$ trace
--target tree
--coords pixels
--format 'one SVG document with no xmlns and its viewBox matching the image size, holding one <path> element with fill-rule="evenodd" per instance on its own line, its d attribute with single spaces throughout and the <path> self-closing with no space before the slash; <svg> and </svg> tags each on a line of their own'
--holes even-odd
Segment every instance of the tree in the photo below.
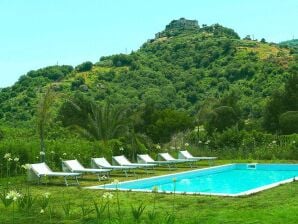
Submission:
<svg viewBox="0 0 298 224">
<path fill-rule="evenodd" d="M 146 125 L 145 129 L 145 133 L 156 143 L 164 143 L 170 141 L 172 135 L 180 131 L 183 131 L 193 127 L 193 120 L 187 113 L 170 109 L 165 109 L 163 110 L 155 110 L 151 115 L 149 119 L 151 122 Z"/>
<path fill-rule="evenodd" d="M 265 108 L 264 112 L 263 121 L 263 125 L 265 129 L 271 132 L 274 132 L 278 130 L 279 129 L 279 125 L 278 122 L 280 114 L 284 111 L 283 104 L 284 96 L 282 91 L 276 91 L 269 100 Z"/>
<path fill-rule="evenodd" d="M 102 140 L 105 142 L 111 139 L 119 137 L 123 133 L 127 130 L 127 117 L 126 110 L 122 108 L 118 108 L 113 106 L 107 101 L 104 106 L 99 106 L 95 104 L 91 104 L 91 110 L 88 115 L 88 120 L 87 118 L 88 123 L 82 127 L 90 137 L 92 137 L 97 140 Z"/>
<path fill-rule="evenodd" d="M 78 92 L 70 98 L 66 98 L 66 100 L 62 105 L 59 110 L 58 116 L 58 120 L 62 120 L 62 125 L 66 127 L 75 125 L 79 126 L 83 126 L 88 122 L 88 118 L 87 114 L 91 112 L 92 99 Z"/>
<path fill-rule="evenodd" d="M 280 126 L 279 122 L 280 122 L 280 115 L 288 111 L 298 111 L 298 74 L 294 74 L 296 75 L 293 75 L 286 81 L 284 90 L 278 90 L 273 93 L 268 102 L 265 108 L 264 113 L 264 118 L 263 125 L 265 129 L 271 132 L 274 132 L 279 130 Z M 281 121 L 285 121 L 284 119 L 288 120 L 288 116 L 284 116 L 286 117 Z"/>
<path fill-rule="evenodd" d="M 78 95 L 80 97 L 68 101 L 61 107 L 60 111 L 59 116 L 65 126 L 73 126 L 81 133 L 85 136 L 91 139 L 104 141 L 105 143 L 109 140 L 116 138 L 120 136 L 126 132 L 128 128 L 128 120 L 127 118 L 128 110 L 121 107 L 112 106 L 109 102 L 105 102 L 102 106 L 95 103 L 95 102 Z"/>
<path fill-rule="evenodd" d="M 82 72 L 89 71 L 91 70 L 93 66 L 92 62 L 88 61 L 87 61 L 83 63 L 75 67 L 75 68 L 78 72 Z"/>
<path fill-rule="evenodd" d="M 40 144 L 40 148 L 41 162 L 44 162 L 46 158 L 46 148 L 45 143 L 46 129 L 52 117 L 52 107 L 54 103 L 56 98 L 56 94 L 53 90 L 52 86 L 49 86 L 41 97 L 38 104 L 37 109 L 36 115 L 37 125 L 37 130 L 39 134 Z"/>
<path fill-rule="evenodd" d="M 118 67 L 125 66 L 130 66 L 132 62 L 132 59 L 130 55 L 122 54 L 118 54 L 113 56 L 112 57 L 112 61 L 114 66 Z"/>
<path fill-rule="evenodd" d="M 204 102 L 199 111 L 198 115 L 198 123 L 204 125 L 209 133 L 216 131 L 222 131 L 228 128 L 233 126 L 239 122 L 240 118 L 240 109 L 238 105 L 238 101 L 239 99 L 237 91 L 233 90 L 225 94 L 220 100 L 213 98 L 207 98 Z"/>
<path fill-rule="evenodd" d="M 298 133 L 298 111 L 290 111 L 283 113 L 279 118 L 279 123 L 281 131 L 284 134 L 289 134 Z"/>
<path fill-rule="evenodd" d="M 298 73 L 294 75 L 293 75 L 290 77 L 289 78 L 285 85 L 285 90 L 284 105 L 286 110 L 290 111 L 298 111 Z"/>
<path fill-rule="evenodd" d="M 205 100 L 200 108 L 200 109 L 197 115 L 197 123 L 200 124 L 204 124 L 208 122 L 212 113 L 213 113 L 213 107 L 214 109 L 215 105 L 218 105 L 219 101 L 219 100 L 215 98 L 210 97 L 206 99 Z"/>
<path fill-rule="evenodd" d="M 221 106 L 214 109 L 212 114 L 206 126 L 206 128 L 210 133 L 216 130 L 221 132 L 230 127 L 234 126 L 237 122 L 239 120 L 233 108 L 228 106 Z"/>
<path fill-rule="evenodd" d="M 246 35 L 243 39 L 244 40 L 252 40 L 250 35 Z"/>
</svg>

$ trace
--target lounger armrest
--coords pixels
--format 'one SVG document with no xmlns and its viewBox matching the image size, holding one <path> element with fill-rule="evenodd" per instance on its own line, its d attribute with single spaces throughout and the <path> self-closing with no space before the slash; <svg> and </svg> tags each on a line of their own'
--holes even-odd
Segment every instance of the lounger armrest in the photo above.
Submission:
<svg viewBox="0 0 298 224">
<path fill-rule="evenodd" d="M 140 164 L 135 164 L 140 166 L 143 167 L 152 167 L 158 165 L 155 163 L 138 163 Z"/>
<path fill-rule="evenodd" d="M 51 172 L 53 173 L 41 174 L 38 176 L 79 176 L 82 174 L 80 173 L 76 173 L 62 172 Z"/>
<path fill-rule="evenodd" d="M 97 169 L 89 168 L 91 169 L 87 168 L 84 168 L 86 169 L 77 170 L 73 170 L 73 172 L 84 173 L 82 172 L 97 173 L 104 173 L 109 172 L 112 170 L 110 169 Z"/>
<path fill-rule="evenodd" d="M 193 157 L 194 159 L 205 160 L 210 160 L 217 159 L 217 157 Z"/>
</svg>

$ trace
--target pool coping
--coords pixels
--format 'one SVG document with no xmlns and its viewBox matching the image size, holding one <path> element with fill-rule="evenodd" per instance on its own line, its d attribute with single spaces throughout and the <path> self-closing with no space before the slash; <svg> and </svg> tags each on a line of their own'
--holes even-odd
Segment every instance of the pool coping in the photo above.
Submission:
<svg viewBox="0 0 298 224">
<path fill-rule="evenodd" d="M 283 184 L 290 183 L 298 180 L 298 177 L 294 177 L 288 179 L 270 184 L 260 187 L 249 190 L 234 194 L 217 193 L 195 192 L 191 192 L 175 191 L 175 194 L 194 195 L 218 196 L 235 197 L 246 196 L 250 195 L 269 189 L 279 186 Z M 118 184 L 128 183 L 143 180 L 150 180 L 159 178 L 164 177 L 168 177 L 173 176 L 174 179 L 176 174 L 180 174 L 189 173 L 197 171 L 212 170 L 210 169 L 226 167 L 238 164 L 244 164 L 242 163 L 230 163 L 232 164 L 227 164 L 215 166 L 204 168 L 195 169 L 187 171 L 178 172 L 169 174 L 162 175 L 131 180 L 119 182 Z M 106 188 L 106 186 L 114 185 L 116 184 L 111 183 L 107 184 L 106 184 L 88 187 L 84 187 L 84 189 L 101 190 L 108 190 L 115 191 L 117 190 L 122 191 L 141 192 L 152 193 L 153 191 L 154 190 L 140 189 L 135 189 L 113 188 Z M 158 190 L 157 192 L 160 193 L 173 194 L 173 192 L 171 191 Z M 255 163 L 253 164 L 257 164 L 259 163 Z"/>
</svg>

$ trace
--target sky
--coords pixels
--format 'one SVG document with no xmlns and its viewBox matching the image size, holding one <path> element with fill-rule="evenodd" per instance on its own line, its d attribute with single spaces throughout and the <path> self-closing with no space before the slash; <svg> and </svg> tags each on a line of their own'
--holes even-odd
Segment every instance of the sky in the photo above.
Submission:
<svg viewBox="0 0 298 224">
<path fill-rule="evenodd" d="M 187 19 L 196 19 L 201 24 L 210 25 L 216 23 L 234 29 L 242 37 L 250 35 L 257 39 L 265 38 L 268 42 L 278 42 L 298 37 L 298 0 L 124 0 L 11 0 L 0 0 L 0 88 L 10 86 L 17 81 L 20 76 L 25 74 L 29 71 L 47 66 L 59 64 L 77 65 L 85 61 L 97 62 L 101 56 L 106 56 L 119 53 L 129 53 L 136 50 L 149 39 L 154 38 L 154 34 L 163 30 L 171 20 L 183 17 Z"/>
</svg>

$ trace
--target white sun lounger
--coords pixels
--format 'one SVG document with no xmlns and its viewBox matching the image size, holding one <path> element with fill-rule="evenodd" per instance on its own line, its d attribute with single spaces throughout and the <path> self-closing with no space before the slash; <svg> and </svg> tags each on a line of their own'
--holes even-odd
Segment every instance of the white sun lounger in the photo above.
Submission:
<svg viewBox="0 0 298 224">
<path fill-rule="evenodd" d="M 197 160 L 191 159 L 176 159 L 172 157 L 169 153 L 160 153 L 159 152 L 158 157 L 166 161 L 176 163 L 189 163 L 190 167 L 192 167 L 192 163 L 196 161 Z"/>
<path fill-rule="evenodd" d="M 154 164 L 161 165 L 167 165 L 169 168 L 170 170 L 170 165 L 173 164 L 175 164 L 175 161 L 159 161 L 153 160 L 151 156 L 147 154 L 138 154 L 137 157 L 138 163 Z"/>
<path fill-rule="evenodd" d="M 99 180 L 102 180 L 101 175 L 105 175 L 109 176 L 110 169 L 102 169 L 86 168 L 81 165 L 78 160 L 74 159 L 76 160 L 70 160 L 62 161 L 62 165 L 63 171 L 66 171 L 80 173 L 90 173 L 97 174 Z"/>
<path fill-rule="evenodd" d="M 123 155 L 119 156 L 113 156 L 112 158 L 114 163 L 122 166 L 133 166 L 139 168 L 152 168 L 157 165 L 155 164 L 138 163 L 132 163 Z"/>
<path fill-rule="evenodd" d="M 55 172 L 50 169 L 46 164 L 47 163 L 38 163 L 36 164 L 30 164 L 30 166 L 28 170 L 29 171 L 28 176 L 29 180 L 32 180 L 37 179 L 39 184 L 41 182 L 41 178 L 44 177 L 48 176 L 49 177 L 63 177 L 65 182 L 65 185 L 68 186 L 67 177 L 73 177 L 76 181 L 77 185 L 79 185 L 79 183 L 77 177 L 81 175 L 80 173 L 68 172 Z"/>
<path fill-rule="evenodd" d="M 137 168 L 134 166 L 126 166 L 116 165 L 112 165 L 103 157 L 100 158 L 91 158 L 91 167 L 94 168 L 101 168 L 115 170 L 121 170 L 125 173 L 126 177 L 128 176 L 126 172 Z"/>
<path fill-rule="evenodd" d="M 178 156 L 179 159 L 192 159 L 197 161 L 202 160 L 214 160 L 218 158 L 216 157 L 195 157 L 192 155 L 186 150 L 182 151 L 179 151 Z"/>
</svg>

